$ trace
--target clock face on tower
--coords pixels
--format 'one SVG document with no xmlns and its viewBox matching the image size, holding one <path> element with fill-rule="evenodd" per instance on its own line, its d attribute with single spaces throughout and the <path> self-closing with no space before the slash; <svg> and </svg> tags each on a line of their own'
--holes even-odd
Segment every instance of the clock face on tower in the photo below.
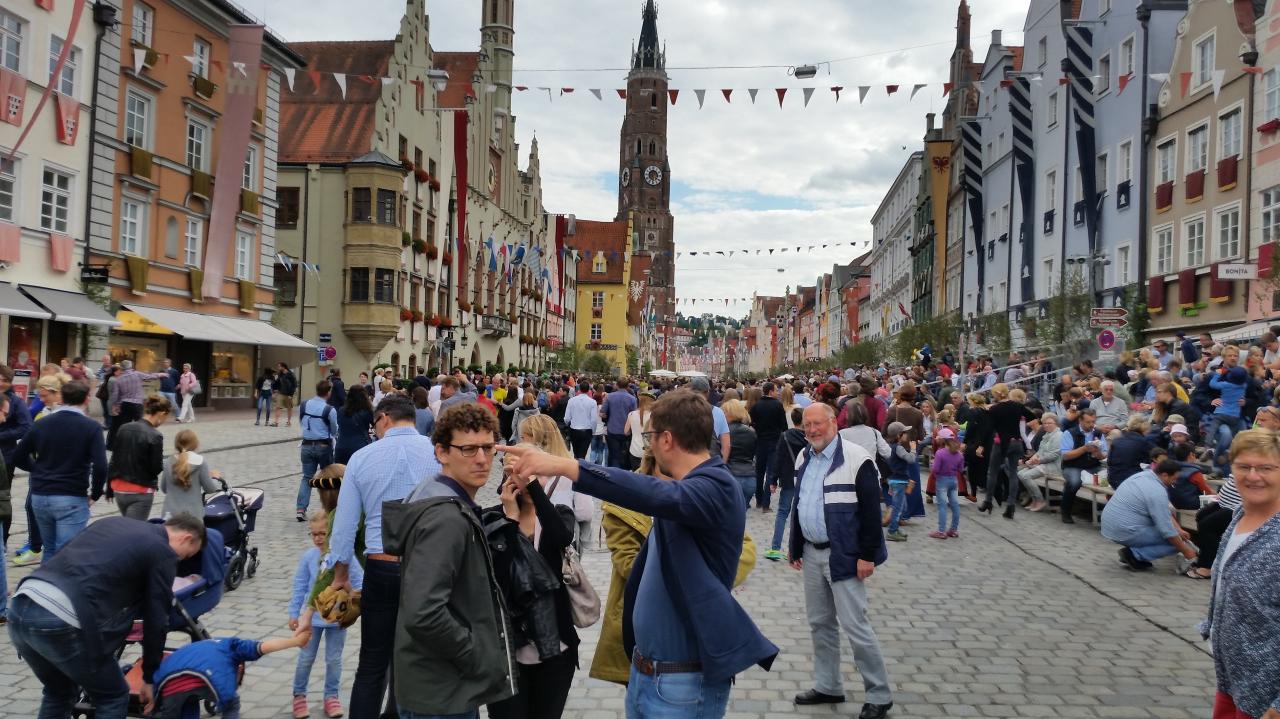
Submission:
<svg viewBox="0 0 1280 719">
<path fill-rule="evenodd" d="M 662 180 L 662 170 L 653 164 L 645 169 L 644 174 L 644 179 L 647 184 L 651 186 L 657 186 Z"/>
<path fill-rule="evenodd" d="M 624 167 L 621 172 L 621 176 L 620 177 L 622 186 L 625 187 L 629 186 L 630 181 L 631 177 L 631 171 L 629 167 Z"/>
</svg>

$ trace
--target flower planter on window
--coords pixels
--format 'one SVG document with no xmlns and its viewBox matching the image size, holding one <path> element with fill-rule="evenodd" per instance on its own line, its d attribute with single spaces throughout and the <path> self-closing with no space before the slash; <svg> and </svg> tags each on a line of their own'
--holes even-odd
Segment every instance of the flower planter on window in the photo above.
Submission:
<svg viewBox="0 0 1280 719">
<path fill-rule="evenodd" d="M 439 256 L 439 251 L 436 245 L 427 243 L 425 247 L 424 252 L 429 259 L 434 260 Z"/>
<path fill-rule="evenodd" d="M 413 250 L 416 254 L 426 254 L 428 249 L 428 244 L 423 239 L 417 239 L 412 242 Z"/>
<path fill-rule="evenodd" d="M 210 80 L 198 75 L 192 76 L 192 84 L 195 94 L 200 97 L 207 100 L 213 97 L 217 89 L 217 85 Z"/>
<path fill-rule="evenodd" d="M 430 174 L 424 168 L 416 168 L 413 172 L 418 183 L 423 184 L 430 182 Z"/>
<path fill-rule="evenodd" d="M 401 308 L 399 313 L 400 321 L 404 322 L 412 320 L 413 314 L 411 310 L 407 308 Z"/>
</svg>

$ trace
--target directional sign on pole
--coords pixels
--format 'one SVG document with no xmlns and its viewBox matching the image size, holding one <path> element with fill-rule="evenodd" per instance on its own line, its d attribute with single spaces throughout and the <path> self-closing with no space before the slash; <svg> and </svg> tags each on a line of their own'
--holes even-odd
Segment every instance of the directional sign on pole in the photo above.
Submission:
<svg viewBox="0 0 1280 719">
<path fill-rule="evenodd" d="M 1127 317 L 1128 313 L 1127 309 L 1120 307 L 1092 307 L 1090 313 L 1091 319 L 1118 319 Z"/>
<path fill-rule="evenodd" d="M 1128 321 L 1123 318 L 1105 318 L 1091 317 L 1090 322 L 1090 327 L 1095 329 L 1100 328 L 1122 328 L 1128 326 Z"/>
</svg>

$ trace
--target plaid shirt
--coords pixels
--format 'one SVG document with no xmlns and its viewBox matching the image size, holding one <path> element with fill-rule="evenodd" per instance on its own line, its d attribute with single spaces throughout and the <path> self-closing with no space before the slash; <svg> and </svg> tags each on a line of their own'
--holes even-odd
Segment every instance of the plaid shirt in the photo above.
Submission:
<svg viewBox="0 0 1280 719">
<path fill-rule="evenodd" d="M 111 406 L 116 407 L 123 403 L 143 404 L 145 397 L 144 381 L 148 379 L 158 379 L 166 375 L 162 373 L 143 373 L 136 370 L 129 370 L 111 379 L 109 393 Z"/>
</svg>

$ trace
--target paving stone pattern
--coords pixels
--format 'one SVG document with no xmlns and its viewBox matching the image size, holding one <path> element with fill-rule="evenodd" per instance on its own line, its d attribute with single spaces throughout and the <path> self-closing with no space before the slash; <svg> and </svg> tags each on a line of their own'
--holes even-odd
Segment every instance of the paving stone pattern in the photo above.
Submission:
<svg viewBox="0 0 1280 719">
<path fill-rule="evenodd" d="M 1199 718 L 1209 715 L 1214 684 L 1212 660 L 1194 628 L 1207 606 L 1208 586 L 1173 575 L 1170 559 L 1146 574 L 1134 574 L 1117 564 L 1115 549 L 1086 522 L 1064 526 L 1055 516 L 1020 513 L 1014 521 L 979 515 L 965 502 L 959 539 L 934 540 L 925 536 L 931 527 L 916 519 L 908 542 L 890 545 L 890 559 L 869 581 L 872 621 L 882 643 L 895 692 L 894 717 L 1120 717 Z M 230 594 L 204 619 L 215 636 L 286 636 L 286 612 L 295 560 L 310 544 L 303 525 L 293 519 L 293 499 L 300 473 L 296 429 L 253 427 L 251 419 L 223 417 L 196 425 L 212 464 L 233 483 L 261 485 L 268 495 L 253 538 L 264 559 L 258 575 Z M 733 691 L 728 717 L 856 716 L 862 700 L 861 681 L 846 650 L 844 672 L 848 704 L 798 709 L 790 698 L 811 685 L 812 654 L 800 575 L 784 563 L 763 560 L 775 516 L 751 511 L 748 528 L 760 547 L 760 563 L 735 595 L 781 652 L 770 673 L 754 668 L 739 676 Z M 249 667 L 241 692 L 245 719 L 288 717 L 296 652 L 271 655 Z M 600 719 L 624 716 L 622 688 L 586 677 L 598 634 L 598 627 L 582 631 L 581 664 L 564 716 Z M 11 650 L 6 633 L 0 641 L 0 684 L 8 698 L 0 715 L 26 718 L 37 712 L 41 686 Z M 583 561 L 600 594 L 606 593 L 610 570 L 608 553 L 591 550 Z M 343 701 L 348 697 L 359 645 L 359 625 L 349 630 L 344 659 Z M 27 483 L 15 482 L 15 529 L 11 549 L 25 541 L 21 508 Z M 313 716 L 319 717 L 322 667 L 318 661 L 310 684 Z M 492 485 L 482 495 L 482 504 L 496 503 Z M 9 566 L 10 585 L 27 572 Z M 114 508 L 99 502 L 94 515 L 110 514 Z"/>
</svg>

